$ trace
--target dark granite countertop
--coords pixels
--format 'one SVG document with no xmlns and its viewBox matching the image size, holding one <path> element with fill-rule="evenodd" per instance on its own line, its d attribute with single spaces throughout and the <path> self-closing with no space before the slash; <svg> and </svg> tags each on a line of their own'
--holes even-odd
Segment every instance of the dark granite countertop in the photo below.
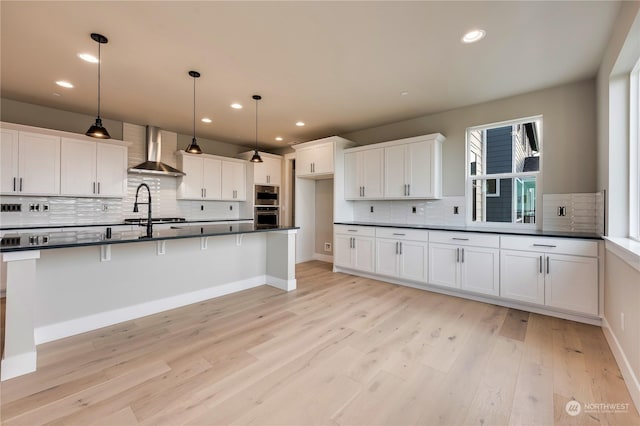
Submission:
<svg viewBox="0 0 640 426">
<path fill-rule="evenodd" d="M 35 232 L 7 234 L 0 240 L 0 252 L 10 252 L 88 246 L 92 246 L 178 239 L 228 235 L 293 230 L 300 228 L 294 227 L 264 227 L 256 226 L 252 223 L 193 225 L 184 222 L 176 224 L 169 229 L 154 230 L 150 236 L 146 235 L 146 227 L 141 227 L 132 231 L 113 231 L 110 239 L 106 237 L 105 233 L 96 231 L 66 231 L 34 233 Z"/>
<path fill-rule="evenodd" d="M 602 236 L 595 233 L 567 232 L 559 231 L 549 231 L 530 229 L 525 229 L 521 230 L 481 227 L 457 226 L 443 225 L 396 224 L 364 222 L 357 222 L 333 222 L 337 225 L 362 226 L 368 226 L 394 228 L 416 229 L 440 231 L 465 232 L 490 233 L 492 234 L 511 235 L 549 237 L 575 238 L 588 239 L 602 239 Z"/>
<path fill-rule="evenodd" d="M 14 231 L 39 229 L 56 228 L 108 227 L 138 225 L 137 219 L 125 219 L 125 221 L 114 223 L 64 224 L 29 225 L 29 224 L 9 226 L 0 226 L 0 231 Z M 200 223 L 209 222 L 213 223 L 218 222 L 232 222 L 253 221 L 253 218 L 239 219 L 200 219 L 177 221 L 171 221 L 167 219 L 159 218 L 154 218 L 154 224 L 163 224 L 172 223 L 179 224 Z M 146 218 L 141 220 L 146 223 Z"/>
</svg>

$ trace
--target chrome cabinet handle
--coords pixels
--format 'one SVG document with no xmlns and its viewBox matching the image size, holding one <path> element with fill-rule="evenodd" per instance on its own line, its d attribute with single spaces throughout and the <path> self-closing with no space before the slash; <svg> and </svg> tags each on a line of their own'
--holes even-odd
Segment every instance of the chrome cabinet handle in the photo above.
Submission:
<svg viewBox="0 0 640 426">
<path fill-rule="evenodd" d="M 462 248 L 461 251 L 461 263 L 464 263 L 464 248 Z"/>
<path fill-rule="evenodd" d="M 92 193 L 96 194 L 96 184 L 94 181 L 92 184 Z"/>
<path fill-rule="evenodd" d="M 399 245 L 399 254 L 402 255 L 403 253 L 402 242 L 400 242 Z"/>
<path fill-rule="evenodd" d="M 208 189 L 204 188 L 203 187 L 204 193 L 204 198 L 208 197 L 207 196 L 207 192 L 205 191 Z"/>
<path fill-rule="evenodd" d="M 351 232 L 358 232 L 358 230 L 349 229 L 346 231 Z"/>
<path fill-rule="evenodd" d="M 459 263 L 460 257 L 459 248 L 456 248 L 456 263 Z"/>
<path fill-rule="evenodd" d="M 534 242 L 533 246 L 536 247 L 540 247 L 555 248 L 556 246 L 557 245 L 540 244 L 535 244 Z"/>
<path fill-rule="evenodd" d="M 460 238 L 452 237 L 452 240 L 465 241 L 469 241 L 469 238 Z"/>
<path fill-rule="evenodd" d="M 539 256 L 539 273 L 542 274 L 543 272 L 543 256 L 541 256 L 543 255 Z"/>
<path fill-rule="evenodd" d="M 410 196 L 410 184 L 407 184 L 407 195 Z"/>
<path fill-rule="evenodd" d="M 19 181 L 19 192 L 22 192 L 23 188 L 23 178 L 20 178 Z"/>
<path fill-rule="evenodd" d="M 395 245 L 395 253 L 397 256 L 399 252 L 398 248 L 398 244 L 400 243 L 396 242 Z"/>
<path fill-rule="evenodd" d="M 407 234 L 401 233 L 394 233 L 391 235 L 400 236 L 404 236 Z"/>
<path fill-rule="evenodd" d="M 17 180 L 15 176 L 13 179 L 13 191 L 15 192 L 16 190 L 16 186 Z"/>
<path fill-rule="evenodd" d="M 353 247 L 355 250 L 356 246 L 356 241 L 355 237 L 352 237 L 353 243 Z"/>
<path fill-rule="evenodd" d="M 98 182 L 97 185 L 97 192 L 99 195 L 101 191 L 100 188 L 100 182 Z"/>
<path fill-rule="evenodd" d="M 364 198 L 365 194 L 365 186 L 362 186 L 362 195 Z"/>
</svg>

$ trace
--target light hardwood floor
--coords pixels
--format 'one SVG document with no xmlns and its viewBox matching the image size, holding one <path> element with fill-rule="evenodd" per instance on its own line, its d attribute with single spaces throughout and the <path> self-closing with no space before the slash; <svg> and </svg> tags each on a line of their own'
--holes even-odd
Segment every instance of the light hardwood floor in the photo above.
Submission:
<svg viewBox="0 0 640 426">
<path fill-rule="evenodd" d="M 297 266 L 298 290 L 288 293 L 265 286 L 39 346 L 38 372 L 1 383 L 1 417 L 3 425 L 70 424 L 81 425 L 174 424 L 345 425 L 480 425 L 581 424 L 640 425 L 639 418 L 600 328 L 333 272 L 329 263 L 311 262 Z M 611 414 L 601 410 L 570 417 L 564 407 L 572 398 L 582 403 L 629 403 L 628 410 Z"/>
</svg>

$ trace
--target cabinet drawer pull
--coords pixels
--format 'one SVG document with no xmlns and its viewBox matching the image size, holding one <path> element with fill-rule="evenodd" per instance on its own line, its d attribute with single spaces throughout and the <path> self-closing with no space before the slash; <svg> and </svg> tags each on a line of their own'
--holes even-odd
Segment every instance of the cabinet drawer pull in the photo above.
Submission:
<svg viewBox="0 0 640 426">
<path fill-rule="evenodd" d="M 452 240 L 463 241 L 469 241 L 469 238 L 461 238 L 453 237 Z"/>
<path fill-rule="evenodd" d="M 540 247 L 555 248 L 556 246 L 557 245 L 540 244 L 538 244 L 534 243 L 533 246 L 536 247 Z"/>
<path fill-rule="evenodd" d="M 346 231 L 351 232 L 358 232 L 358 230 L 349 229 Z"/>
<path fill-rule="evenodd" d="M 391 235 L 400 236 L 404 236 L 407 234 L 401 233 L 394 233 Z"/>
<path fill-rule="evenodd" d="M 550 263 L 549 256 L 547 256 L 546 259 L 546 270 L 547 276 L 550 272 Z"/>
</svg>

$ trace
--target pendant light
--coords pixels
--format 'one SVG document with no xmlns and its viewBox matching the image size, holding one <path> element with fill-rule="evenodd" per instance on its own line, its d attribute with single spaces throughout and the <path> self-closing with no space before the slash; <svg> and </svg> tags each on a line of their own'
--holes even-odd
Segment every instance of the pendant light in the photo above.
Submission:
<svg viewBox="0 0 640 426">
<path fill-rule="evenodd" d="M 197 142 L 195 134 L 196 113 L 195 108 L 196 104 L 195 97 L 195 83 L 196 79 L 200 77 L 200 73 L 196 71 L 188 71 L 189 76 L 193 77 L 193 133 L 193 137 L 191 142 L 188 146 L 185 151 L 188 153 L 197 154 L 202 154 L 202 151 Z"/>
<path fill-rule="evenodd" d="M 250 161 L 250 162 L 257 163 L 262 163 L 263 161 L 259 154 L 258 147 L 258 101 L 262 99 L 263 98 L 259 95 L 253 95 L 252 98 L 256 101 L 256 105 L 255 109 L 256 115 L 255 122 L 256 120 L 255 130 L 256 134 L 255 141 L 255 148 L 254 153 Z"/>
<path fill-rule="evenodd" d="M 85 134 L 91 137 L 103 139 L 110 139 L 110 136 L 107 130 L 103 127 L 101 118 L 100 117 L 100 94 L 101 72 L 101 44 L 106 44 L 109 40 L 104 36 L 97 33 L 92 33 L 91 38 L 98 43 L 98 49 L 99 47 L 98 56 L 98 102 L 97 117 L 95 122 L 88 130 Z"/>
</svg>

